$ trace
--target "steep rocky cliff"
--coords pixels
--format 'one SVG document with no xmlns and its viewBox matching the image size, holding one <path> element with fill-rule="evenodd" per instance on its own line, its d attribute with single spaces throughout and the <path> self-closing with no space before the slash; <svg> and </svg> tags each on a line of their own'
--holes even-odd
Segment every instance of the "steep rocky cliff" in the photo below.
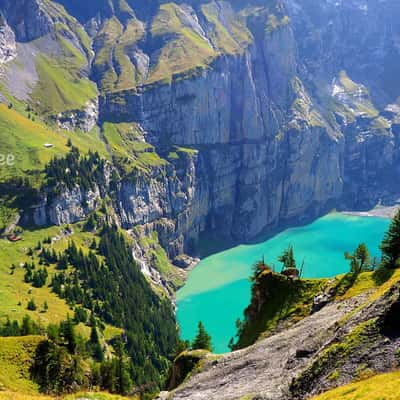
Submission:
<svg viewBox="0 0 400 400">
<path fill-rule="evenodd" d="M 17 2 L 17 7 L 4 0 L 0 4 L 5 21 L 3 54 L 8 63 L 4 69 L 4 94 L 27 104 L 46 123 L 59 129 L 93 131 L 97 120 L 107 147 L 110 161 L 136 159 L 136 153 L 126 143 L 147 144 L 158 161 L 147 159 L 145 168 L 138 168 L 135 181 L 122 172 L 113 205 L 120 224 L 127 229 L 140 225 L 157 230 L 169 255 L 173 258 L 184 252 L 196 253 L 200 236 L 205 234 L 231 241 L 244 241 L 276 226 L 317 216 L 333 208 L 368 208 L 380 201 L 390 202 L 397 194 L 399 115 L 397 100 L 400 84 L 395 70 L 400 58 L 397 39 L 400 32 L 396 20 L 400 13 L 398 5 L 390 0 L 315 1 L 274 0 L 266 1 L 192 1 L 171 3 L 152 1 L 142 5 L 132 1 L 89 2 L 34 0 Z M 40 224 L 72 222 L 84 217 L 99 201 L 99 193 L 83 193 L 77 188 L 41 204 L 33 219 Z M 107 135 L 106 125 L 122 123 L 135 127 L 141 138 L 117 134 L 120 147 L 114 146 L 116 138 Z M 18 43 L 14 59 L 13 35 Z"/>
</svg>

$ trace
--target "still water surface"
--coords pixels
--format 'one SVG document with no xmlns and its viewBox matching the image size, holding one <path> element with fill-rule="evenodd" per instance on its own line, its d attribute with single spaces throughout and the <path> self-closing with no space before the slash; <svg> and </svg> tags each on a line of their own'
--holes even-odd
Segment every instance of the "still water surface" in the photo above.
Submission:
<svg viewBox="0 0 400 400">
<path fill-rule="evenodd" d="M 288 229 L 268 240 L 257 244 L 241 245 L 206 258 L 191 272 L 185 285 L 177 294 L 177 316 L 183 339 L 192 340 L 195 335 L 198 321 L 202 321 L 213 340 L 214 353 L 223 353 L 229 350 L 228 345 L 230 338 L 236 334 L 235 321 L 243 316 L 243 311 L 250 302 L 250 285 L 249 278 L 253 264 L 263 256 L 268 264 L 275 264 L 277 271 L 281 268 L 276 259 L 289 244 L 294 246 L 296 260 L 300 266 L 304 259 L 304 277 L 309 278 L 331 277 L 349 271 L 348 261 L 344 260 L 344 252 L 354 250 L 360 242 L 365 242 L 374 256 L 379 256 L 379 245 L 390 221 L 382 218 L 349 216 L 336 213 L 321 218 L 306 226 Z"/>
</svg>

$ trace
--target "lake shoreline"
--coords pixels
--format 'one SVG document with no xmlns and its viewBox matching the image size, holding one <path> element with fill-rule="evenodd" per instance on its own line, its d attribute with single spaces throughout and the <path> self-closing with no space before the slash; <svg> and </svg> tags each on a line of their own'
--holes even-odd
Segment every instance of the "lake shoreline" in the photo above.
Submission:
<svg viewBox="0 0 400 400">
<path fill-rule="evenodd" d="M 349 262 L 343 257 L 346 251 L 353 251 L 360 243 L 360 238 L 367 245 L 373 257 L 379 257 L 379 245 L 390 222 L 389 218 L 365 218 L 366 214 L 373 217 L 372 213 L 353 216 L 335 211 L 315 220 L 309 224 L 289 228 L 262 242 L 250 244 L 242 244 L 204 258 L 196 268 L 192 269 L 184 286 L 176 294 L 177 318 L 182 339 L 192 341 L 195 336 L 198 322 L 202 321 L 213 340 L 214 351 L 219 354 L 229 351 L 228 344 L 231 338 L 237 334 L 236 321 L 243 318 L 243 312 L 248 306 L 251 300 L 251 283 L 248 278 L 252 275 L 252 264 L 264 257 L 269 265 L 280 268 L 279 257 L 287 246 L 293 245 L 298 265 L 304 261 L 304 278 L 311 279 L 329 278 L 349 272 Z M 385 216 L 392 212 L 385 209 Z"/>
<path fill-rule="evenodd" d="M 368 211 L 341 211 L 340 214 L 351 216 L 368 217 L 373 217 L 391 219 L 393 218 L 400 206 L 400 204 L 397 204 L 393 206 L 388 206 L 378 205 L 372 209 Z"/>
</svg>

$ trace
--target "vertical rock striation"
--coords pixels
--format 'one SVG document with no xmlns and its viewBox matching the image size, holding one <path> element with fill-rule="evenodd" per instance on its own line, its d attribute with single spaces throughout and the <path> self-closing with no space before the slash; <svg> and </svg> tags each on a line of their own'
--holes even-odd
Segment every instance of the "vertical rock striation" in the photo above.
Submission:
<svg viewBox="0 0 400 400">
<path fill-rule="evenodd" d="M 171 259 L 186 251 L 195 251 L 202 232 L 231 241 L 244 241 L 281 224 L 316 217 L 333 208 L 370 208 L 380 201 L 390 201 L 400 190 L 397 183 L 400 108 L 397 104 L 400 82 L 395 71 L 400 59 L 397 38 L 400 32 L 396 19 L 400 16 L 400 8 L 394 1 L 362 0 L 339 1 L 293 0 L 250 1 L 247 8 L 235 1 L 191 1 L 159 5 L 157 1 L 142 6 L 128 0 L 123 8 L 115 2 L 99 5 L 98 12 L 78 12 L 75 3 L 64 0 L 63 4 L 81 22 L 92 28 L 95 55 L 89 72 L 99 87 L 99 122 L 131 122 L 141 127 L 145 138 L 167 162 L 163 167 L 153 166 L 150 173 L 139 174 L 135 179 L 124 177 L 119 182 L 114 207 L 119 223 L 128 229 L 138 225 L 157 230 Z M 20 1 L 14 10 L 9 1 L 1 0 L 0 7 L 19 41 L 31 40 L 51 30 L 61 12 L 51 13 L 46 2 L 31 0 Z M 79 200 L 88 197 L 84 192 L 59 197 L 40 206 L 35 218 L 40 223 L 59 223 L 83 218 L 91 209 L 85 199 L 85 207 L 79 207 Z M 94 106 L 87 112 L 58 114 L 58 122 L 61 127 L 89 130 L 98 118 Z M 179 157 L 171 161 L 167 155 L 176 148 L 180 149 Z M 33 11 L 15 13 L 19 6 Z"/>
</svg>

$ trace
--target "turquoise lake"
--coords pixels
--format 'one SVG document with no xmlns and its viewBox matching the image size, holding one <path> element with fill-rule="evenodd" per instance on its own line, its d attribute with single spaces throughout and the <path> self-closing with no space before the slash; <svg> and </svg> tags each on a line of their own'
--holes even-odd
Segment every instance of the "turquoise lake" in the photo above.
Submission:
<svg viewBox="0 0 400 400">
<path fill-rule="evenodd" d="M 288 229 L 268 240 L 257 244 L 241 245 L 206 258 L 190 273 L 188 281 L 182 289 L 177 292 L 177 318 L 180 326 L 182 339 L 192 340 L 197 330 L 197 323 L 201 320 L 212 337 L 214 352 L 221 353 L 229 351 L 228 345 L 230 338 L 236 335 L 235 321 L 239 318 L 243 319 L 243 312 L 250 300 L 250 284 L 249 279 L 253 264 L 264 256 L 267 263 L 274 264 L 277 271 L 281 268 L 276 259 L 289 244 L 293 245 L 298 266 L 304 261 L 303 278 L 316 278 L 329 277 L 348 272 L 349 264 L 344 258 L 344 251 L 353 251 L 361 242 L 365 242 L 373 256 L 380 257 L 379 245 L 391 220 L 380 218 L 351 216 L 335 213 L 321 218 L 306 226 Z"/>
</svg>

